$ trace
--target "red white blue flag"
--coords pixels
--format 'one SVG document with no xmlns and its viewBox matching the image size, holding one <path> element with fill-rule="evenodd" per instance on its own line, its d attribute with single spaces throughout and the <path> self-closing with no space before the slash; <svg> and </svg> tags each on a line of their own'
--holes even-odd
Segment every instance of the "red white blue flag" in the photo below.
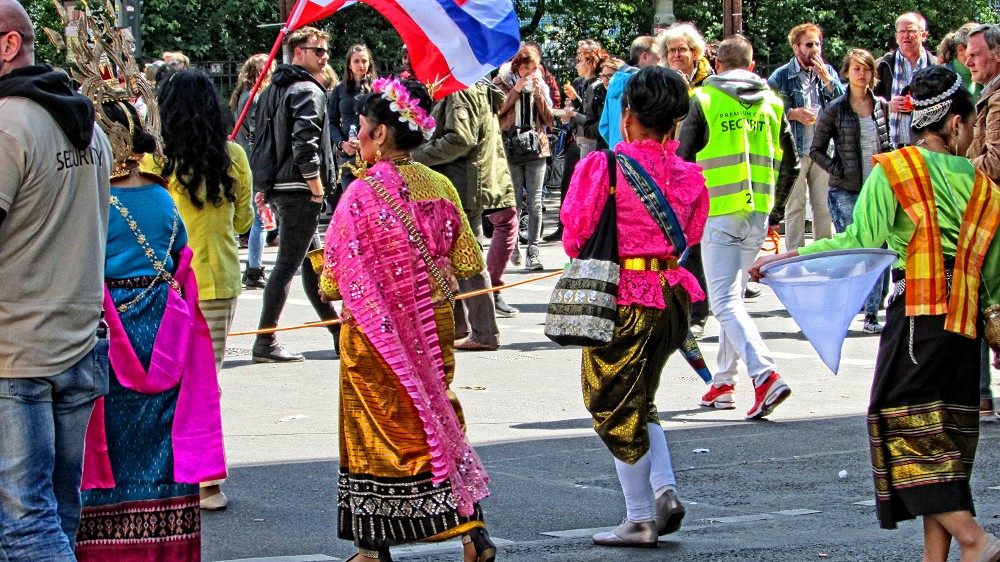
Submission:
<svg viewBox="0 0 1000 562">
<path fill-rule="evenodd" d="M 520 45 L 519 24 L 511 0 L 360 0 L 376 9 L 391 23 L 408 47 L 410 60 L 417 78 L 425 83 L 439 84 L 434 97 L 439 99 L 452 92 L 465 89 L 515 55 Z M 299 0 L 285 27 L 289 31 L 312 23 L 356 2 L 347 0 Z"/>
</svg>

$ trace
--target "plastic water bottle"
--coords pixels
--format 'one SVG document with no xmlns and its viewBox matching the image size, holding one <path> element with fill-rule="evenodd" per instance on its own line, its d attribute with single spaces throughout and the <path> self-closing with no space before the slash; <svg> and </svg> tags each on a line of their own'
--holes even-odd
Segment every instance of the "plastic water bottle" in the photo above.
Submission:
<svg viewBox="0 0 1000 562">
<path fill-rule="evenodd" d="M 350 141 L 353 142 L 358 140 L 357 128 L 355 125 L 351 125 L 349 130 L 349 134 L 348 136 Z"/>
<path fill-rule="evenodd" d="M 272 210 L 269 204 L 265 204 L 260 212 L 260 217 L 265 231 L 274 231 L 277 227 L 276 221 Z"/>
</svg>

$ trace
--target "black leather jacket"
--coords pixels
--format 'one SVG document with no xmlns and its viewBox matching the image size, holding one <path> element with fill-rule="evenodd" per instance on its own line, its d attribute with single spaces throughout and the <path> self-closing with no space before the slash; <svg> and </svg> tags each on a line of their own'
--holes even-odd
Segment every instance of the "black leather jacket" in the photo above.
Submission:
<svg viewBox="0 0 1000 562">
<path fill-rule="evenodd" d="M 839 189 L 859 193 L 863 185 L 860 137 L 860 119 L 851 107 L 848 93 L 832 101 L 823 111 L 816 125 L 809 155 L 812 160 L 829 174 L 829 187 Z M 876 125 L 879 142 L 878 153 L 891 151 L 892 147 L 889 134 L 888 115 L 888 104 L 886 100 L 876 96 L 869 89 L 869 94 L 875 102 L 873 115 Z M 833 141 L 833 157 L 829 153 L 829 143 Z"/>
<path fill-rule="evenodd" d="M 329 147 L 324 147 L 324 132 L 327 95 L 322 85 L 302 66 L 282 64 L 274 72 L 271 83 L 259 97 L 255 121 L 257 129 L 253 156 L 254 190 L 260 192 L 309 190 L 305 180 L 319 177 L 326 180 L 331 163 Z M 274 162 L 273 169 L 266 173 L 256 165 L 259 150 L 271 155 Z M 265 123 L 271 128 L 269 133 L 264 132 Z"/>
</svg>

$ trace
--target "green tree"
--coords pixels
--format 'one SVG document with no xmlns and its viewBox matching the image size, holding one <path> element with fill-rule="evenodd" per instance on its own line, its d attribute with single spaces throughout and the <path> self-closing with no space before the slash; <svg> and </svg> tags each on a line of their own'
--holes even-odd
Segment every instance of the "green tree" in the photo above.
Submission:
<svg viewBox="0 0 1000 562">
<path fill-rule="evenodd" d="M 56 48 L 47 38 L 44 29 L 48 28 L 63 35 L 64 28 L 58 12 L 51 0 L 21 0 L 23 5 L 33 23 L 36 37 L 35 46 L 35 58 L 37 64 L 50 64 L 57 67 L 65 67 L 66 62 L 65 53 Z"/>
<path fill-rule="evenodd" d="M 920 12 L 927 19 L 929 35 L 925 46 L 934 51 L 938 43 L 945 34 L 969 21 L 994 22 L 997 17 L 988 0 L 953 0 L 947 3 L 930 0 L 842 0 L 836 3 L 825 3 L 812 0 L 779 0 L 768 2 L 743 1 L 743 32 L 753 44 L 759 72 L 766 74 L 792 57 L 792 51 L 787 39 L 787 33 L 795 24 L 812 21 L 818 24 L 824 29 L 824 58 L 839 69 L 841 59 L 848 48 L 855 47 L 866 48 L 877 57 L 885 53 L 894 37 L 894 22 L 897 15 L 912 10 Z M 675 12 L 679 21 L 691 21 L 699 27 L 710 41 L 721 39 L 721 1 L 700 0 L 695 2 L 675 2 Z"/>
<path fill-rule="evenodd" d="M 562 82 L 575 76 L 574 61 L 578 42 L 583 39 L 596 39 L 612 56 L 626 58 L 632 41 L 635 37 L 651 32 L 655 6 L 653 1 L 567 0 L 514 0 L 515 9 L 523 22 L 528 22 L 521 30 L 523 40 L 536 42 L 540 45 L 549 68 Z"/>
<path fill-rule="evenodd" d="M 269 50 L 277 33 L 277 27 L 260 27 L 260 24 L 278 23 L 278 3 L 273 0 L 144 0 L 142 9 L 143 47 L 142 58 L 148 60 L 157 59 L 163 51 L 182 51 L 194 60 L 242 60 L 255 53 Z"/>
</svg>

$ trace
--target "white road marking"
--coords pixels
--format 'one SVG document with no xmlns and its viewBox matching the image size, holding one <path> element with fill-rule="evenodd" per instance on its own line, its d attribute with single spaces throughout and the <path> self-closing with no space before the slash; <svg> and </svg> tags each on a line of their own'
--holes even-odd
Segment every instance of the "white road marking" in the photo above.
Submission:
<svg viewBox="0 0 1000 562">
<path fill-rule="evenodd" d="M 725 524 L 732 523 L 741 523 L 761 521 L 772 519 L 775 517 L 771 514 L 755 514 L 749 515 L 723 517 L 707 518 L 700 520 L 712 523 L 721 523 Z"/>
<path fill-rule="evenodd" d="M 853 504 L 851 505 L 867 506 L 874 507 L 876 503 L 876 502 L 875 498 L 870 500 L 865 500 L 851 503 Z"/>
<path fill-rule="evenodd" d="M 439 553 L 461 553 L 463 548 L 459 538 L 439 543 L 423 543 L 405 546 L 391 549 L 394 556 L 411 555 L 425 555 Z M 515 544 L 513 541 L 494 537 L 491 538 L 498 548 Z"/>
<path fill-rule="evenodd" d="M 272 556 L 264 558 L 242 558 L 231 560 L 224 560 L 221 562 L 340 562 L 344 558 L 334 558 L 321 554 L 300 554 L 295 556 Z"/>
<path fill-rule="evenodd" d="M 785 510 L 773 512 L 776 514 L 787 516 L 797 516 L 815 514 L 822 513 L 821 511 L 809 509 L 793 509 L 789 510 Z"/>
</svg>

